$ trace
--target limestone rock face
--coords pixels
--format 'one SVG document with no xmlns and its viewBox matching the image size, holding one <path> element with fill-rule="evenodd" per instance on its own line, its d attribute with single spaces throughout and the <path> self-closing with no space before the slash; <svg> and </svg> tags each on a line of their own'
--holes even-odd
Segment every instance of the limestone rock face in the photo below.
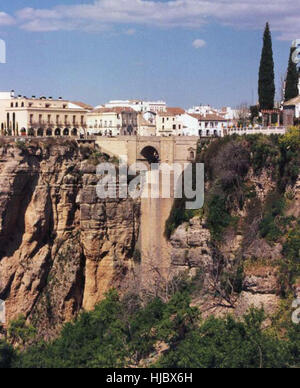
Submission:
<svg viewBox="0 0 300 388">
<path fill-rule="evenodd" d="M 134 264 L 132 258 L 139 231 L 139 203 L 131 200 L 109 199 L 100 201 L 96 194 L 96 185 L 98 181 L 96 174 L 96 167 L 88 162 L 74 142 L 53 142 L 49 140 L 23 147 L 7 142 L 0 147 L 0 298 L 6 301 L 6 320 L 10 321 L 22 313 L 38 327 L 41 335 L 46 338 L 56 335 L 63 323 L 73 318 L 81 308 L 92 309 L 111 287 L 122 288 L 128 284 Z"/>
<path fill-rule="evenodd" d="M 182 225 L 177 228 L 170 239 L 171 251 L 171 263 L 174 273 L 186 271 L 193 276 L 197 270 L 201 271 L 202 280 L 198 275 L 200 286 L 193 295 L 193 305 L 199 307 L 204 319 L 212 314 L 219 316 L 231 313 L 241 318 L 251 307 L 264 308 L 266 314 L 274 314 L 280 305 L 280 281 L 279 264 L 283 258 L 283 249 L 284 239 L 276 243 L 271 243 L 260 237 L 259 228 L 263 215 L 263 208 L 269 195 L 276 190 L 276 183 L 270 171 L 263 170 L 258 176 L 251 169 L 246 179 L 247 183 L 255 189 L 257 204 L 255 211 L 245 203 L 244 208 L 236 211 L 238 221 L 235 227 L 231 226 L 225 230 L 221 241 L 212 243 L 210 232 L 206 225 L 205 217 L 197 217 Z M 299 217 L 300 207 L 300 176 L 295 185 L 286 189 L 286 197 L 292 199 L 287 210 L 287 215 Z M 233 284 L 237 277 L 238 271 L 242 264 L 243 275 L 238 288 Z M 300 289 L 300 280 L 295 283 L 294 289 L 295 297 L 299 297 Z M 252 212 L 249 217 L 249 207 Z"/>
<path fill-rule="evenodd" d="M 171 255 L 171 262 L 173 267 L 194 268 L 201 268 L 208 271 L 212 264 L 212 253 L 209 245 L 210 241 L 210 233 L 203 222 L 198 218 L 194 218 L 188 223 L 179 226 L 171 238 L 171 244 L 172 248 Z"/>
</svg>

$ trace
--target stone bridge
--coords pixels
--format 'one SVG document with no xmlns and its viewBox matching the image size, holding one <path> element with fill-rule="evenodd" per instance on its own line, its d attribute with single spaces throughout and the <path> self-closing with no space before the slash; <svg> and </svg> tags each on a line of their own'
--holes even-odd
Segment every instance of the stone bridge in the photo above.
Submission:
<svg viewBox="0 0 300 388">
<path fill-rule="evenodd" d="M 112 156 L 120 157 L 121 156 L 127 156 L 129 166 L 138 161 L 150 162 L 151 163 L 158 162 L 171 164 L 174 163 L 181 163 L 181 164 L 194 161 L 196 156 L 198 137 L 155 137 L 121 136 L 112 138 L 97 136 L 96 139 L 96 143 L 102 152 Z"/>
<path fill-rule="evenodd" d="M 161 195 L 159 198 L 141 197 L 141 222 L 139 236 L 136 248 L 141 252 L 141 283 L 143 288 L 152 290 L 156 283 L 164 279 L 168 279 L 171 260 L 171 256 L 170 245 L 166 239 L 164 234 L 166 221 L 169 217 L 174 202 L 174 198 L 163 198 Z M 156 162 L 171 164 L 174 163 L 183 165 L 185 163 L 195 161 L 197 145 L 199 137 L 120 137 L 114 138 L 96 137 L 96 143 L 102 152 L 109 154 L 111 156 L 126 156 L 128 159 L 128 164 L 131 165 L 139 161 L 151 163 Z"/>
</svg>

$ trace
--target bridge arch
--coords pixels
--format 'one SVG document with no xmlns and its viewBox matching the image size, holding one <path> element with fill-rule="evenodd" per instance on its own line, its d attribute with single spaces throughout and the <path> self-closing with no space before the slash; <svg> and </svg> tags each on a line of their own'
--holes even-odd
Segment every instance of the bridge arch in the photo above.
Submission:
<svg viewBox="0 0 300 388">
<path fill-rule="evenodd" d="M 159 163 L 160 161 L 160 157 L 159 153 L 156 148 L 155 148 L 152 146 L 147 146 L 143 148 L 141 152 L 141 156 L 147 160 L 149 164 L 155 163 Z"/>
</svg>

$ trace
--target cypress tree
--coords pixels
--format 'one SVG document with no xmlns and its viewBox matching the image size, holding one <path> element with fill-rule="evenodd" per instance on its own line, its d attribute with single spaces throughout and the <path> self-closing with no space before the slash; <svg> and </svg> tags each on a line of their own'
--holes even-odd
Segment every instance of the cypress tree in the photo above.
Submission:
<svg viewBox="0 0 300 388">
<path fill-rule="evenodd" d="M 259 73 L 259 85 L 258 89 L 260 109 L 274 109 L 275 87 L 274 65 L 271 32 L 270 31 L 269 25 L 267 22 L 264 34 L 263 42 L 263 46 L 261 59 Z"/>
<path fill-rule="evenodd" d="M 294 98 L 298 96 L 299 93 L 298 88 L 298 82 L 299 76 L 296 63 L 292 60 L 292 56 L 294 52 L 295 48 L 291 48 L 287 74 L 285 92 L 285 101 L 287 101 Z"/>
</svg>

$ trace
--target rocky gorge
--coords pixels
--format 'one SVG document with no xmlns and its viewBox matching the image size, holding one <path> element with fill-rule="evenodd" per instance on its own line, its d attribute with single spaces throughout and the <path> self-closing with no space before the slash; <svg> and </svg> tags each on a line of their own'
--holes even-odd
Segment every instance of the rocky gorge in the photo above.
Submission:
<svg viewBox="0 0 300 388">
<path fill-rule="evenodd" d="M 5 301 L 7 322 L 12 321 L 22 314 L 38 331 L 40 336 L 46 339 L 55 337 L 64 323 L 74 319 L 81 310 L 92 310 L 109 289 L 114 288 L 121 294 L 141 293 L 143 289 L 142 278 L 155 276 L 151 273 L 144 274 L 139 248 L 139 237 L 141 225 L 141 204 L 139 200 L 127 199 L 99 199 L 96 194 L 96 164 L 108 157 L 95 149 L 80 147 L 76 142 L 49 139 L 41 141 L 17 142 L 1 139 L 0 150 L 0 299 Z M 260 166 L 250 143 L 232 140 L 219 144 L 219 150 L 216 146 L 204 145 L 199 152 L 208 170 L 206 206 L 204 210 L 190 214 L 179 222 L 172 222 L 172 213 L 167 223 L 172 223 L 172 232 L 166 238 L 168 257 L 158 258 L 163 268 L 168 267 L 168 276 L 160 275 L 160 268 L 155 268 L 159 290 L 154 290 L 153 295 L 165 292 L 167 283 L 174 284 L 184 277 L 196 279 L 197 286 L 193 294 L 193 304 L 199 307 L 205 317 L 212 315 L 223 315 L 229 312 L 241 317 L 252 306 L 264 308 L 267 314 L 273 315 L 280 308 L 281 298 L 287 288 L 296 298 L 300 285 L 297 267 L 295 278 L 286 280 L 285 256 L 289 254 L 287 244 L 290 238 L 294 241 L 293 231 L 297 231 L 299 226 L 300 198 L 300 178 L 285 182 L 279 199 L 271 196 L 278 192 L 278 181 L 275 169 L 276 162 L 267 155 Z M 274 212 L 271 204 L 283 198 L 285 202 L 284 208 Z M 175 202 L 173 210 L 184 212 Z M 270 140 L 259 140 L 272 147 Z"/>
</svg>

